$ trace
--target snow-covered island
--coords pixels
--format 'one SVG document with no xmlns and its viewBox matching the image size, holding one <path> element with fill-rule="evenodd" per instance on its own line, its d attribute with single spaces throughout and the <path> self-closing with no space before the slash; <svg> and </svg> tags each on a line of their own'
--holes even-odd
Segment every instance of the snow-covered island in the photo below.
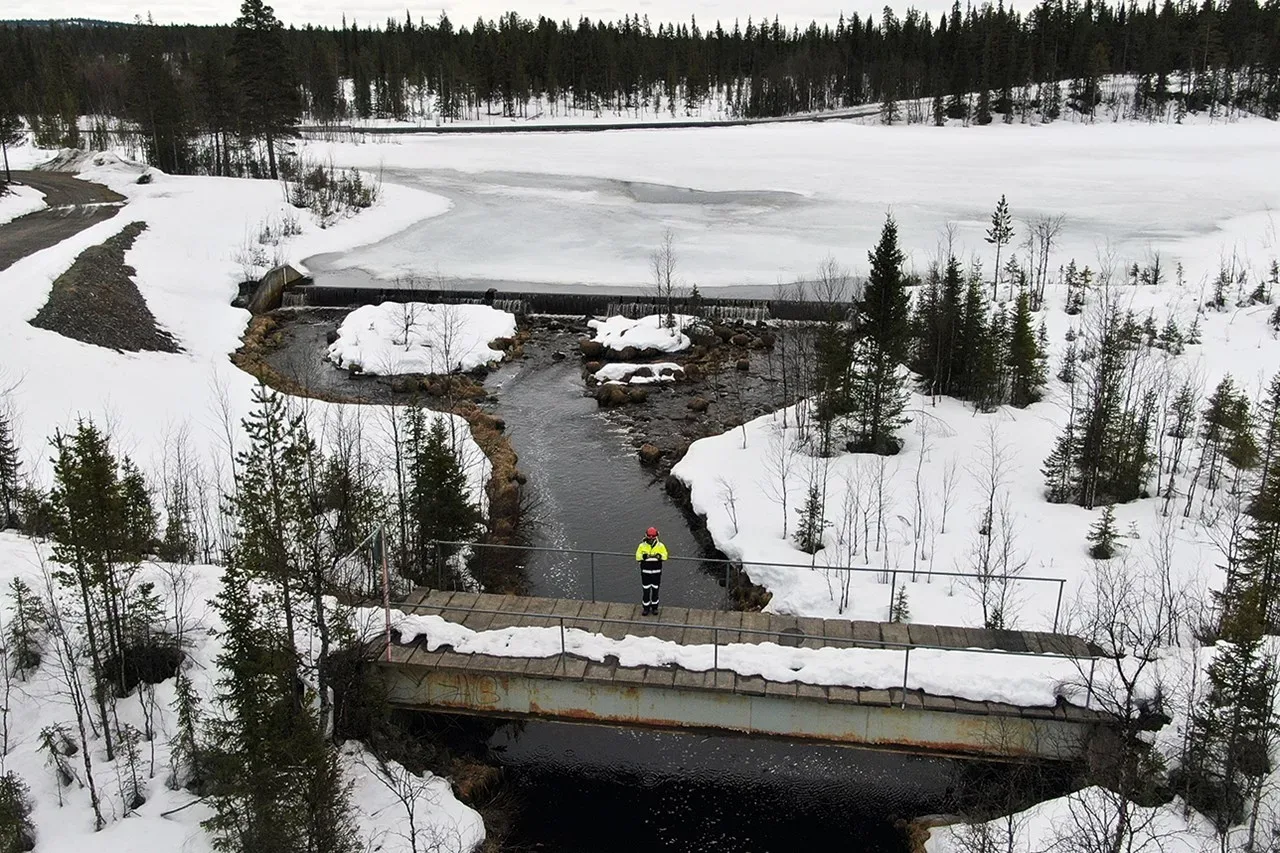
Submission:
<svg viewBox="0 0 1280 853">
<path fill-rule="evenodd" d="M 404 374 L 445 374 L 466 371 L 501 360 L 504 354 L 492 344 L 501 339 L 510 340 L 516 333 L 516 320 L 513 314 L 484 305 L 407 302 L 386 302 L 355 309 L 341 322 L 336 341 L 329 347 L 328 357 L 340 367 L 357 372 L 390 376 Z"/>
</svg>

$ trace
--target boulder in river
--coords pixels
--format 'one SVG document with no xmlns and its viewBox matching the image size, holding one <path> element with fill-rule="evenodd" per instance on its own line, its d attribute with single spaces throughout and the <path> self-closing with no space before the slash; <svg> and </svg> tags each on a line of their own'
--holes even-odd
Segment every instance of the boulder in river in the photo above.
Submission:
<svg viewBox="0 0 1280 853">
<path fill-rule="evenodd" d="M 654 445 L 649 443 L 644 443 L 639 450 L 639 455 L 642 463 L 648 465 L 655 465 L 663 454 L 662 450 Z"/>
<path fill-rule="evenodd" d="M 691 411 L 700 413 L 708 411 L 709 405 L 709 401 L 700 396 L 697 396 L 688 401 L 686 405 Z"/>
<path fill-rule="evenodd" d="M 750 368 L 750 361 L 745 358 L 737 360 L 735 367 L 738 371 L 747 372 Z"/>
<path fill-rule="evenodd" d="M 634 387 L 629 389 L 627 396 L 632 403 L 643 403 L 647 401 L 649 396 L 648 388 Z"/>
<path fill-rule="evenodd" d="M 604 408 L 625 405 L 629 400 L 627 389 L 623 386 L 615 384 L 606 384 L 600 386 L 596 393 L 596 399 L 599 407 Z"/>
<path fill-rule="evenodd" d="M 578 342 L 582 354 L 585 358 L 593 360 L 600 360 L 604 355 L 605 349 L 603 344 L 594 340 L 584 339 Z"/>
</svg>

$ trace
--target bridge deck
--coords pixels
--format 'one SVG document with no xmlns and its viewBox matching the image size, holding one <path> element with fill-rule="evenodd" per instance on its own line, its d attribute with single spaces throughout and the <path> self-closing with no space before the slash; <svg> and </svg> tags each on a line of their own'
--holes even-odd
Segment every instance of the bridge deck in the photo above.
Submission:
<svg viewBox="0 0 1280 853">
<path fill-rule="evenodd" d="M 1096 651 L 1079 638 L 1048 633 L 796 617 L 750 612 L 723 612 L 664 606 L 659 618 L 642 616 L 639 605 L 441 591 L 416 591 L 396 607 L 408 614 L 436 615 L 478 631 L 515 627 L 570 627 L 620 639 L 628 635 L 649 636 L 684 644 L 771 642 L 809 648 L 833 647 L 896 648 L 904 645 L 936 649 L 989 649 L 1025 654 L 1045 653 L 1090 658 Z M 1092 723 L 1104 717 L 1097 711 L 1068 704 L 1045 707 L 1025 707 L 928 694 L 916 689 L 869 689 L 768 681 L 760 676 L 744 676 L 726 669 L 701 672 L 670 666 L 622 667 L 612 657 L 601 663 L 569 654 L 542 658 L 507 657 L 457 653 L 446 647 L 430 652 L 424 643 L 393 644 L 388 665 L 400 670 L 446 670 L 460 674 L 533 677 L 541 679 L 652 686 L 721 693 L 803 699 L 862 706 L 901 707 L 971 714 Z"/>
</svg>

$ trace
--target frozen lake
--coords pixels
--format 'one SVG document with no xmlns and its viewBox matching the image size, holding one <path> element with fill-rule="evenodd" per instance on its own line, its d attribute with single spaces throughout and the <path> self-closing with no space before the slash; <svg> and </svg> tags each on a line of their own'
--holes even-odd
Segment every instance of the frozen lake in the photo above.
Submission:
<svg viewBox="0 0 1280 853">
<path fill-rule="evenodd" d="M 592 133 L 401 137 L 369 144 L 311 143 L 312 153 L 341 165 L 381 171 L 386 181 L 412 185 L 447 199 L 448 208 L 379 243 L 339 255 L 322 255 L 308 262 L 323 280 L 346 283 L 411 276 L 496 283 L 508 290 L 524 284 L 644 286 L 649 283 L 648 258 L 667 228 L 673 232 L 683 282 L 704 287 L 751 285 L 755 290 L 809 275 L 828 254 L 859 272 L 889 209 L 898 221 L 902 244 L 918 269 L 936 253 L 947 223 L 955 223 L 958 255 L 978 255 L 990 269 L 994 252 L 982 239 L 995 201 L 1004 192 L 1017 221 L 1015 247 L 1028 232 L 1024 220 L 1044 214 L 1066 216 L 1060 261 L 1073 257 L 1096 268 L 1107 255 L 1123 266 L 1159 250 L 1167 263 L 1181 258 L 1193 283 L 1224 254 L 1259 263 L 1277 235 L 1269 211 L 1280 206 L 1280 126 L 1259 120 L 1226 125 L 1067 125 L 971 128 L 885 127 L 838 123 Z"/>
</svg>

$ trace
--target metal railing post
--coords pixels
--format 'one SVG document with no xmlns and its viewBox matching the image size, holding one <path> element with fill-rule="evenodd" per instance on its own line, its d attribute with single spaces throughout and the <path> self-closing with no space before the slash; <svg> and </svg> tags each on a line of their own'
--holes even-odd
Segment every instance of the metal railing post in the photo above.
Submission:
<svg viewBox="0 0 1280 853">
<path fill-rule="evenodd" d="M 561 644 L 561 657 L 563 658 L 566 653 L 566 644 L 565 631 L 564 618 L 562 615 L 559 619 L 559 623 Z"/>
<path fill-rule="evenodd" d="M 911 646 L 905 648 L 904 660 L 903 681 L 902 687 L 903 693 L 901 708 L 906 708 L 907 691 L 909 664 Z"/>
<path fill-rule="evenodd" d="M 713 626 L 713 672 L 718 671 L 718 629 Z"/>
<path fill-rule="evenodd" d="M 896 569 L 891 570 L 891 583 L 889 599 L 889 603 L 886 621 L 893 622 L 894 600 L 896 589 Z"/>
<path fill-rule="evenodd" d="M 1057 633 L 1058 629 L 1065 583 L 1065 579 L 1058 580 L 1058 588 L 1052 632 Z"/>
<path fill-rule="evenodd" d="M 391 646 L 392 640 L 391 621 L 389 572 L 386 553 L 385 527 L 379 529 L 378 539 L 381 561 L 381 570 L 382 592 L 385 617 L 386 659 L 389 663 L 392 659 L 392 651 Z"/>
<path fill-rule="evenodd" d="M 443 563 L 440 543 L 437 539 L 434 543 L 434 549 L 437 572 L 437 589 L 443 589 Z"/>
<path fill-rule="evenodd" d="M 596 600 L 596 586 L 595 563 L 595 553 L 593 550 L 590 554 L 591 593 L 591 601 L 593 604 Z"/>
</svg>

